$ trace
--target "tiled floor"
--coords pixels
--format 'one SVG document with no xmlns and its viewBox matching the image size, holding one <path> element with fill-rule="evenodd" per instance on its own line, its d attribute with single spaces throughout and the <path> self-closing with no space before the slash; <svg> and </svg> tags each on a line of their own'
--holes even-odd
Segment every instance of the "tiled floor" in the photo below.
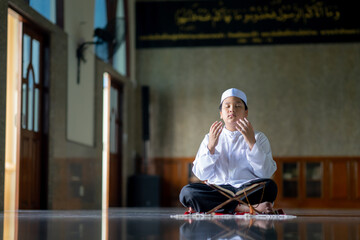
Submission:
<svg viewBox="0 0 360 240">
<path fill-rule="evenodd" d="M 3 227 L 3 233 L 4 239 L 84 239 L 88 240 L 95 239 L 201 239 L 342 239 L 360 239 L 360 210 L 294 210 L 286 209 L 287 214 L 297 215 L 297 218 L 288 220 L 254 220 L 256 221 L 238 219 L 198 220 L 178 220 L 169 217 L 171 215 L 184 213 L 184 209 L 180 208 L 120 208 L 118 209 L 111 209 L 107 212 L 93 210 L 85 211 L 31 211 L 7 212 L 0 214 L 0 223 Z"/>
</svg>

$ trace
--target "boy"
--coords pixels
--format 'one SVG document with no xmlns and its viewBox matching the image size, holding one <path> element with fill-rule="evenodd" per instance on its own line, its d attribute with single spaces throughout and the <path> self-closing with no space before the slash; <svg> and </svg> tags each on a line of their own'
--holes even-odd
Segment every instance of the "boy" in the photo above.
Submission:
<svg viewBox="0 0 360 240">
<path fill-rule="evenodd" d="M 193 163 L 193 173 L 201 180 L 213 184 L 219 185 L 234 192 L 255 182 L 266 181 L 265 188 L 248 195 L 249 203 L 245 199 L 241 199 L 252 206 L 259 212 L 270 214 L 273 213 L 273 206 L 277 193 L 277 187 L 275 182 L 270 178 L 276 170 L 276 164 L 272 157 L 270 144 L 267 138 L 263 133 L 254 131 L 252 126 L 248 119 L 248 115 L 247 98 L 244 92 L 236 88 L 232 88 L 225 91 L 222 95 L 220 103 L 220 118 L 224 121 L 225 127 L 221 121 L 215 121 L 211 126 L 209 132 L 203 140 Z M 189 212 L 206 212 L 227 200 L 227 198 L 206 184 L 200 183 L 192 183 L 187 185 L 182 189 L 179 197 L 181 202 L 184 206 L 189 208 Z M 227 213 L 242 212 L 250 212 L 249 206 L 233 201 L 221 208 L 221 212 Z"/>
</svg>

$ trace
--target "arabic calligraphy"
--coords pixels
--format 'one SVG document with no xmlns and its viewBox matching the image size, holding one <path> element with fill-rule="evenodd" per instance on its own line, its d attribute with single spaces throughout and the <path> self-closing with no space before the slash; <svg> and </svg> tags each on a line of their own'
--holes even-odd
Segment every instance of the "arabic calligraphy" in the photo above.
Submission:
<svg viewBox="0 0 360 240">
<path fill-rule="evenodd" d="M 226 35 L 223 33 L 219 33 L 199 34 L 170 34 L 164 33 L 162 34 L 158 34 L 143 36 L 140 37 L 140 40 L 145 41 L 165 40 L 177 41 L 178 40 L 192 40 L 211 39 L 224 39 Z"/>
<path fill-rule="evenodd" d="M 234 9 L 225 7 L 215 8 L 184 8 L 178 9 L 175 13 L 175 21 L 178 26 L 185 25 L 191 23 L 206 22 L 211 23 L 214 27 L 217 23 L 221 22 L 229 24 L 235 21 L 244 24 L 251 23 L 255 24 L 264 21 L 273 20 L 271 21 L 282 22 L 291 21 L 296 23 L 301 22 L 305 23 L 312 19 L 330 19 L 337 22 L 341 17 L 341 14 L 337 6 L 329 6 L 320 1 L 312 4 L 305 4 L 303 7 L 296 4 L 289 4 L 271 7 L 272 6 L 252 6 L 247 9 Z"/>
<path fill-rule="evenodd" d="M 225 1 L 221 0 L 216 1 L 212 0 L 188 1 L 182 1 L 156 2 L 155 3 L 145 2 L 137 3 L 139 11 L 137 25 L 137 47 L 176 46 L 205 46 L 267 44 L 306 43 L 329 42 L 360 42 L 360 28 L 358 24 L 360 16 L 350 3 L 337 0 L 290 0 Z"/>
<path fill-rule="evenodd" d="M 323 35 L 321 36 L 338 35 L 351 35 L 360 34 L 360 29 L 332 29 L 320 30 L 320 31 L 308 29 L 292 30 L 283 30 L 280 29 L 271 31 L 263 32 L 256 31 L 246 32 L 240 32 L 242 31 L 234 32 L 223 33 L 221 32 L 215 33 L 183 34 L 168 34 L 168 33 L 140 36 L 140 41 L 171 41 L 190 40 L 229 39 L 239 39 L 236 41 L 240 44 L 251 42 L 256 43 L 272 43 L 274 40 L 274 38 L 285 37 L 303 37 L 316 36 Z"/>
</svg>

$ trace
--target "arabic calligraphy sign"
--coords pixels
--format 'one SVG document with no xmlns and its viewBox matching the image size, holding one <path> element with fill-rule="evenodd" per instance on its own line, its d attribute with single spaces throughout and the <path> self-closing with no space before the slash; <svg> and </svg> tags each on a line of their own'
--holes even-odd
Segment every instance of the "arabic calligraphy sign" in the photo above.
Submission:
<svg viewBox="0 0 360 240">
<path fill-rule="evenodd" d="M 199 1 L 136 2 L 136 48 L 165 47 L 243 45 L 270 44 L 308 43 L 331 42 L 360 42 L 360 15 L 350 0 L 224 0 L 220 1 L 208 0 L 197 0 Z"/>
</svg>

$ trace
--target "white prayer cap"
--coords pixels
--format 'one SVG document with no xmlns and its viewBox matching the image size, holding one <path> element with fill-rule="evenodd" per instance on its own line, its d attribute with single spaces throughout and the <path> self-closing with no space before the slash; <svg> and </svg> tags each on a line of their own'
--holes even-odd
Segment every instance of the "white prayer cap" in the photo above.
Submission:
<svg viewBox="0 0 360 240">
<path fill-rule="evenodd" d="M 247 98 L 244 92 L 238 89 L 234 88 L 229 88 L 231 89 L 226 90 L 222 95 L 220 104 L 222 104 L 222 103 L 226 98 L 234 96 L 235 97 L 237 97 L 244 101 L 244 102 L 247 107 Z"/>
</svg>

